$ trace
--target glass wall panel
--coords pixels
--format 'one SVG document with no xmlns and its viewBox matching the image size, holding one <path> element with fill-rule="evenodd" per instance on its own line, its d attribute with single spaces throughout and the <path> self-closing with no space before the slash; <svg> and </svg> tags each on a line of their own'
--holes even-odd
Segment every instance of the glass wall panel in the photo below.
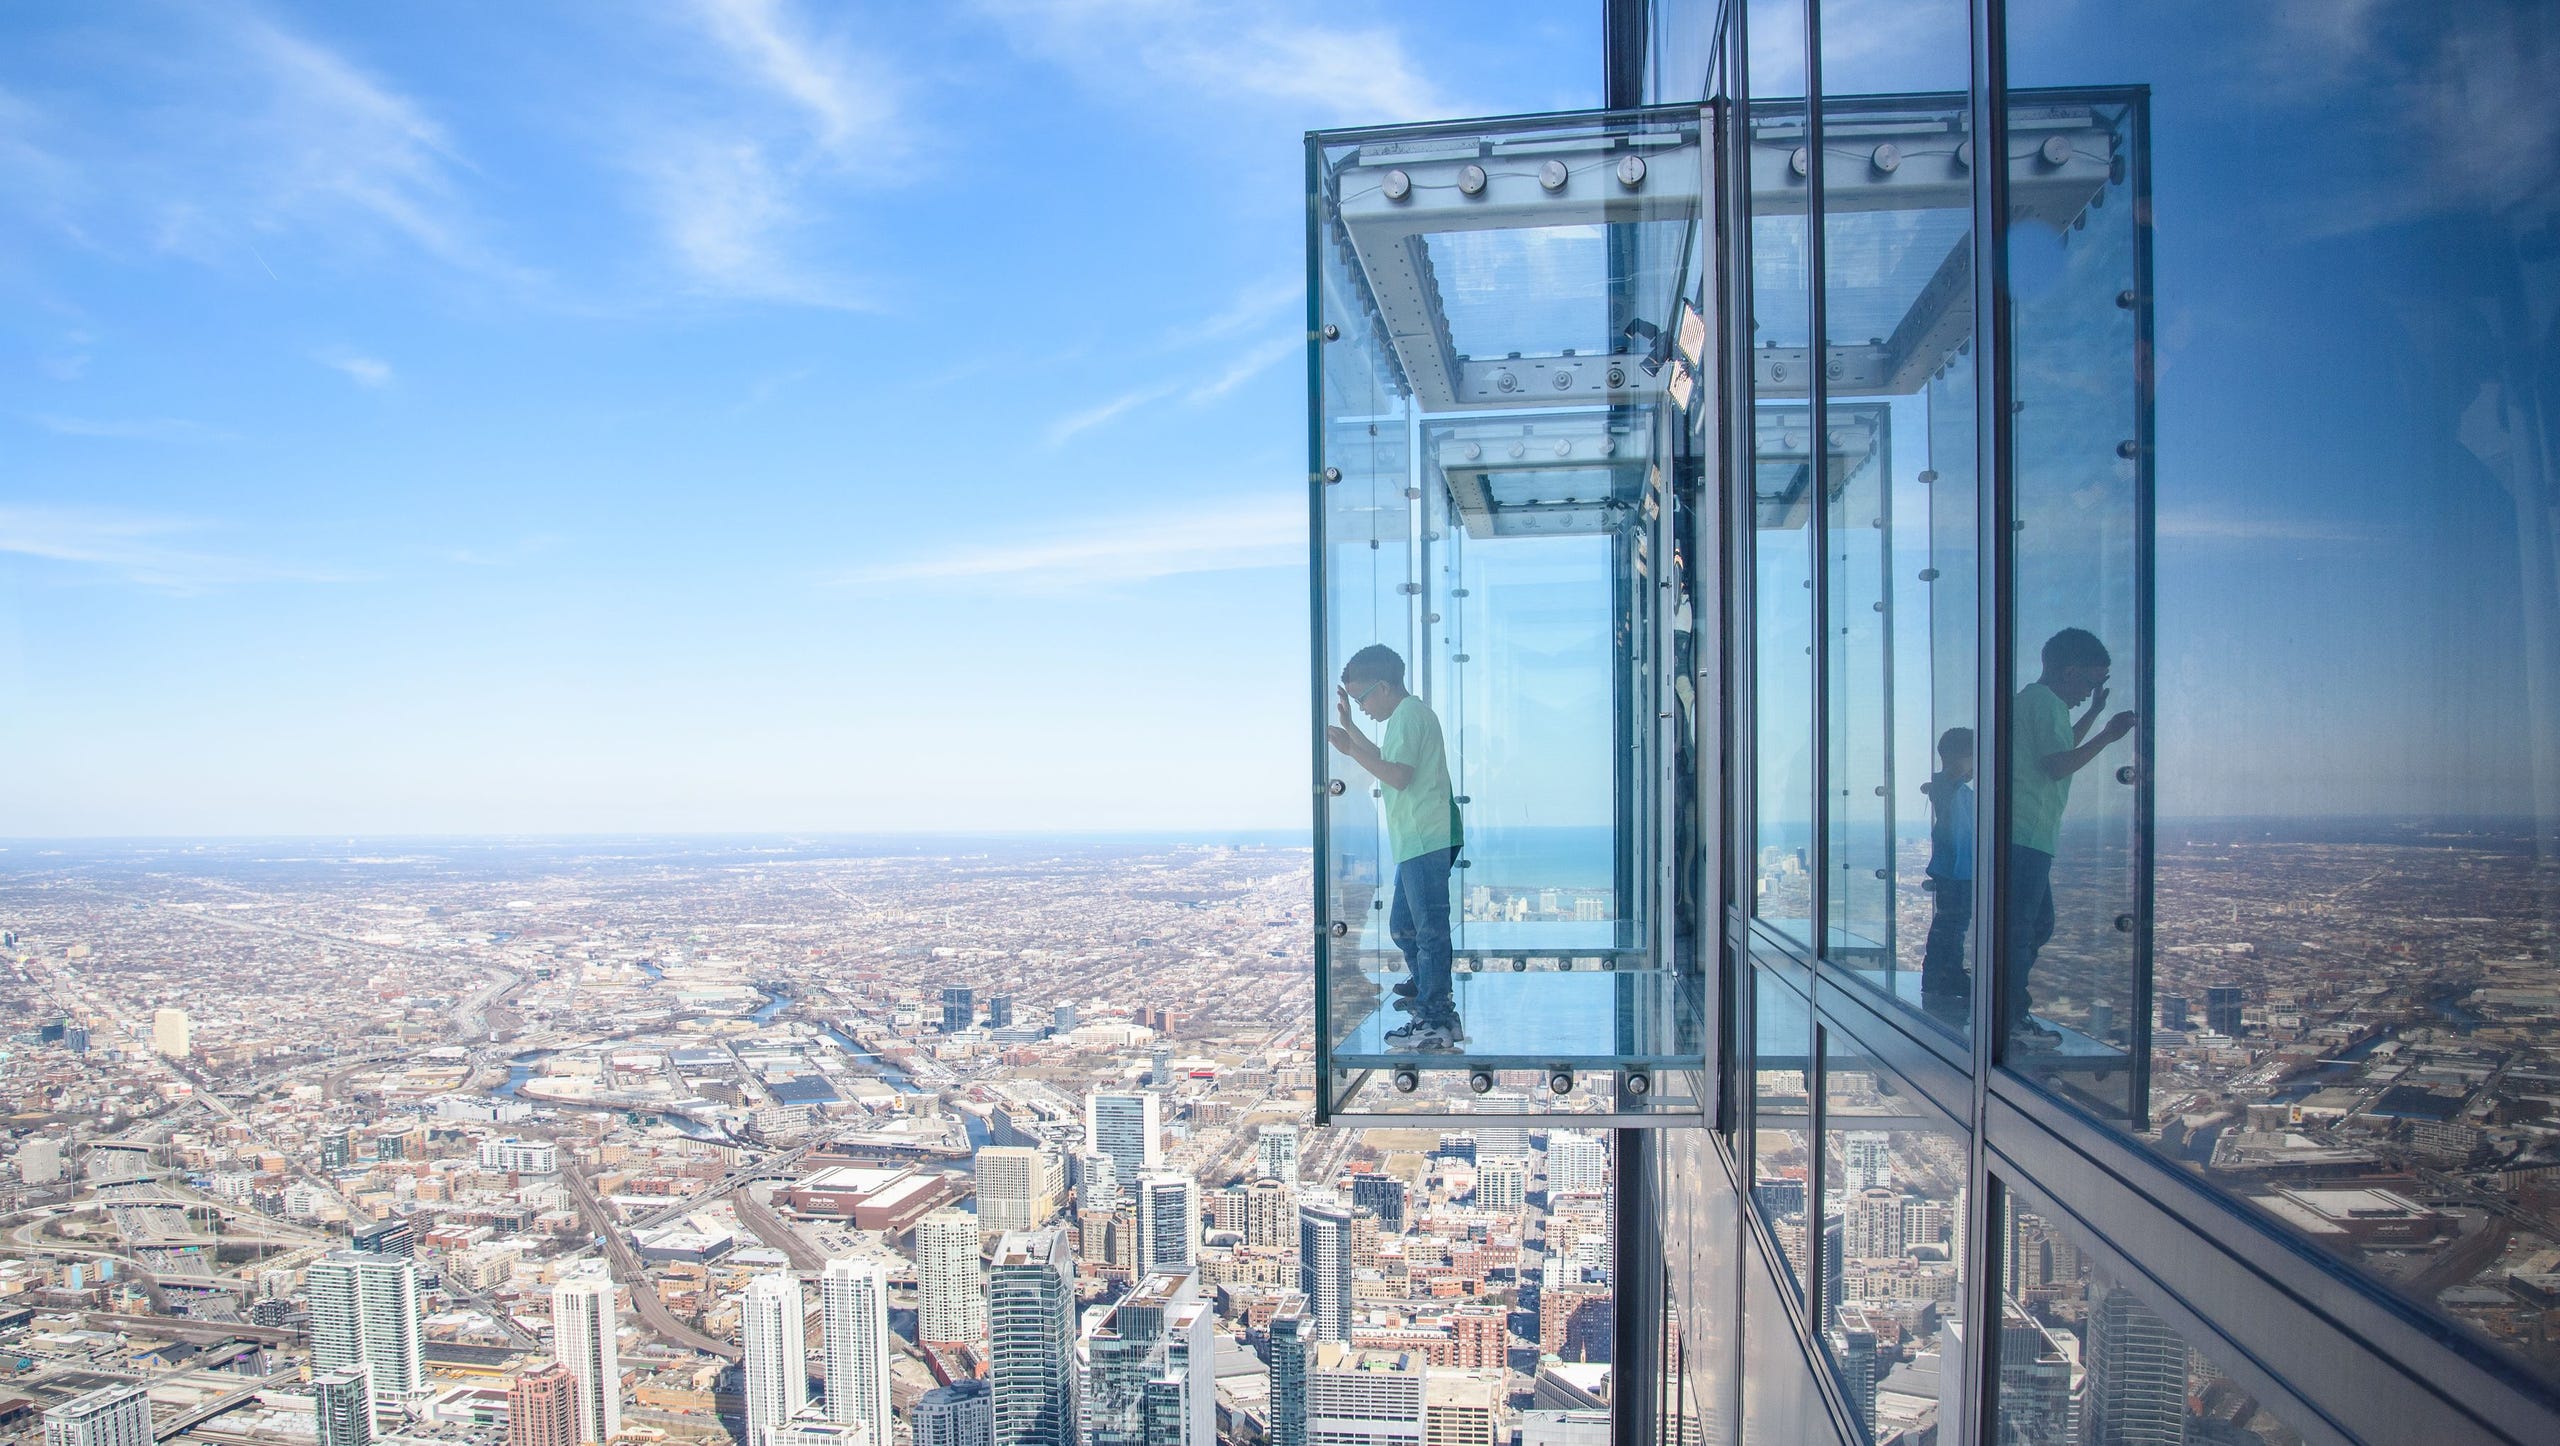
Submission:
<svg viewBox="0 0 2560 1446">
<path fill-rule="evenodd" d="M 1753 1198 L 1762 1218 L 1770 1225 L 1798 1293 L 1804 1292 L 1810 1255 L 1809 1225 L 1812 1182 L 1811 1118 L 1812 1038 L 1810 1015 L 1801 997 L 1766 969 L 1754 971 L 1752 995 L 1755 1012 L 1752 1103 Z"/>
<path fill-rule="evenodd" d="M 1969 1165 L 1964 1136 L 1838 1031 L 1824 1031 L 1824 1151 L 1820 1297 L 1821 1333 L 1833 1369 L 1869 1440 L 1880 1446 L 1960 1439 L 1962 1361 L 1954 1349 L 1962 1334 L 1961 1243 Z"/>
<path fill-rule="evenodd" d="M 2082 1442 L 2090 1446 L 2177 1446 L 2294 1446 L 2303 1439 L 2153 1310 L 2144 1285 L 2103 1271 L 2060 1224 L 2004 1200 L 1994 1255 L 2001 1274 L 2001 1329 L 1993 1343 L 1998 1441 L 2004 1446 L 2051 1446 Z"/>
<path fill-rule="evenodd" d="M 1909 0 L 1891 5 L 1833 2 L 1822 7 L 1825 430 L 1845 473 L 1826 498 L 1826 897 L 1829 959 L 1845 972 L 1960 1031 L 1969 1028 L 1975 678 L 1972 283 L 1969 13 L 1963 0 Z"/>
<path fill-rule="evenodd" d="M 1796 165 L 1807 144 L 1805 18 L 1803 0 L 1753 0 L 1748 9 L 1751 335 L 1756 462 L 1754 468 L 1752 690 L 1755 798 L 1753 914 L 1810 950 L 1814 945 L 1813 558 L 1815 512 L 1829 472 L 1829 452 L 1814 435 L 1809 410 L 1811 272 L 1807 172 Z"/>
<path fill-rule="evenodd" d="M 2047 802 L 2011 836 L 2012 875 L 2051 869 L 2052 932 L 2024 981 L 2037 1037 L 2008 1058 L 2295 1231 L 2560 1382 L 2560 1218 L 2553 1081 L 2560 1080 L 2560 719 L 2560 583 L 2554 583 L 2560 353 L 2551 340 L 2560 204 L 2560 9 L 2523 0 L 2221 6 L 2199 0 L 2094 0 L 2010 10 L 2014 185 L 2104 170 L 2081 204 L 2020 206 L 2009 239 L 2016 336 L 2018 770 L 2061 752 L 2073 769 L 2038 785 Z M 2112 654 L 2102 702 L 2086 661 L 2042 669 L 2039 648 L 2064 627 L 2087 628 Z M 2133 1068 L 2102 1081 L 2075 1060 L 2094 1051 L 2127 1051 Z M 2141 785 L 2156 777 L 2157 837 L 2142 833 Z M 2145 619 L 2146 550 L 2156 550 L 2156 614 Z M 2147 291 L 2140 219 L 2159 218 Z M 2154 636 L 2154 682 L 2139 675 L 2147 620 Z M 2125 711 L 2133 731 L 2089 751 Z M 2068 675 L 2026 700 L 2042 671 Z"/>
<path fill-rule="evenodd" d="M 2021 99 L 2012 113 L 2013 277 L 2013 672 L 2009 706 L 2006 999 L 2009 1062 L 2114 1119 L 2139 1115 L 2147 982 L 2142 934 L 2148 887 L 2141 870 L 2144 790 L 2133 731 L 2146 676 L 2150 502 L 2141 358 L 2148 218 L 2136 195 L 2143 172 L 2144 111 L 2138 99 Z"/>
</svg>

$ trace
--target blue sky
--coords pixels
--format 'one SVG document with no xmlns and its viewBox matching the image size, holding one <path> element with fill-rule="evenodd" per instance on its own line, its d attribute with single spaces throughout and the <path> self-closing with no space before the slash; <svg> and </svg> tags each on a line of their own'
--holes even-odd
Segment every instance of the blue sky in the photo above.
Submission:
<svg viewBox="0 0 2560 1446">
<path fill-rule="evenodd" d="M 1295 826 L 1305 818 L 1301 132 L 1309 127 L 1593 104 L 1599 72 L 1597 5 L 1188 4 L 1172 0 L 993 0 L 934 6 L 675 0 L 534 7 L 14 6 L 0 20 L 0 694 L 0 834 Z"/>
</svg>

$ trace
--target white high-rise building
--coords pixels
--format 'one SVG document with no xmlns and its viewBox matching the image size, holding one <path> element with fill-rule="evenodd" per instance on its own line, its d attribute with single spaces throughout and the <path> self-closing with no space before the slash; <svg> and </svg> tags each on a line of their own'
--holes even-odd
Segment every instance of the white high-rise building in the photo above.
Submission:
<svg viewBox="0 0 2560 1446">
<path fill-rule="evenodd" d="M 1107 1214 L 1117 1209 L 1120 1198 L 1120 1179 L 1116 1163 L 1110 1154 L 1089 1150 L 1077 1155 L 1077 1205 L 1080 1210 Z"/>
<path fill-rule="evenodd" d="M 555 1360 L 571 1374 L 576 1386 L 576 1419 L 579 1442 L 594 1446 L 608 1442 L 620 1431 L 622 1399 L 614 1284 L 608 1276 L 590 1271 L 563 1279 L 554 1286 L 552 1301 Z"/>
<path fill-rule="evenodd" d="M 1217 1446 L 1214 1307 L 1199 1297 L 1194 1276 L 1168 1272 L 1148 1275 L 1107 1314 L 1094 1322 L 1084 1337 L 1083 1446 Z"/>
<path fill-rule="evenodd" d="M 155 1010 L 152 1021 L 152 1049 L 164 1057 L 184 1059 L 191 1054 L 191 1025 L 188 1015 L 181 1009 L 164 1007 Z"/>
<path fill-rule="evenodd" d="M 152 1446 L 153 1436 L 147 1391 L 138 1383 L 122 1383 L 97 1389 L 46 1410 L 44 1417 L 44 1446 Z"/>
<path fill-rule="evenodd" d="M 1140 1180 L 1136 1202 L 1138 1217 L 1138 1269 L 1143 1274 L 1161 1271 L 1186 1274 L 1196 1268 L 1200 1215 L 1196 1180 L 1185 1174 L 1156 1174 Z"/>
<path fill-rule="evenodd" d="M 1417 1352 L 1359 1351 L 1336 1340 L 1319 1344 L 1306 1372 L 1305 1446 L 1425 1446 L 1428 1361 Z"/>
<path fill-rule="evenodd" d="M 876 1262 L 839 1259 L 828 1261 L 819 1280 L 822 1313 L 826 1416 L 831 1421 L 865 1426 L 871 1441 L 886 1446 L 892 1435 L 890 1372 L 894 1346 L 890 1333 L 888 1310 L 889 1283 L 886 1270 Z"/>
<path fill-rule="evenodd" d="M 1095 1092 L 1087 1097 L 1085 1149 L 1112 1157 L 1119 1182 L 1125 1185 L 1161 1168 L 1161 1097 L 1153 1092 Z"/>
<path fill-rule="evenodd" d="M 1076 1358 L 1075 1258 L 1062 1230 L 1010 1233 L 1000 1241 L 989 1272 L 990 1379 L 993 1403 L 992 1446 L 1077 1446 L 1080 1440 L 1079 1379 Z"/>
<path fill-rule="evenodd" d="M 744 1382 L 748 1427 L 746 1446 L 772 1446 L 776 1431 L 808 1405 L 804 1304 L 797 1280 L 786 1271 L 757 1275 L 744 1292 L 742 1315 Z"/>
<path fill-rule="evenodd" d="M 926 1215 L 916 1228 L 919 1307 L 919 1338 L 925 1342 L 977 1344 L 983 1342 L 986 1333 L 985 1298 L 980 1259 L 981 1225 L 977 1218 L 956 1209 L 940 1209 Z"/>
<path fill-rule="evenodd" d="M 1294 1185 L 1298 1178 L 1300 1136 L 1298 1126 L 1293 1123 L 1265 1125 L 1256 1140 L 1256 1171 L 1262 1177 L 1275 1178 Z"/>
<path fill-rule="evenodd" d="M 1547 1150 L 1547 1175 L 1550 1192 L 1597 1190 L 1607 1183 L 1608 1146 L 1597 1137 L 1583 1132 L 1558 1130 L 1550 1134 Z"/>
<path fill-rule="evenodd" d="M 1842 1188 L 1852 1196 L 1869 1189 L 1892 1189 L 1892 1170 L 1888 1132 L 1852 1129 L 1846 1133 L 1843 1145 L 1843 1169 Z"/>
<path fill-rule="evenodd" d="M 1023 1146 L 985 1146 L 975 1156 L 975 1185 L 981 1230 L 999 1232 L 1034 1229 L 1046 1223 L 1054 1210 L 1056 1195 L 1056 1159 L 1038 1148 Z"/>
<path fill-rule="evenodd" d="M 312 1263 L 305 1276 L 310 1316 L 312 1369 L 315 1375 L 352 1369 L 366 1372 L 376 1419 L 403 1414 L 425 1388 L 415 1265 L 406 1258 L 338 1251 Z"/>
<path fill-rule="evenodd" d="M 1478 1160 L 1474 1201 L 1476 1208 L 1495 1213 L 1518 1214 L 1525 1206 L 1527 1168 L 1522 1160 L 1510 1157 L 1490 1156 Z"/>
<path fill-rule="evenodd" d="M 1349 1338 L 1353 1304 L 1353 1218 L 1350 1211 L 1335 1206 L 1307 1203 L 1300 1206 L 1300 1293 L 1305 1296 L 1317 1340 L 1345 1343 Z"/>
<path fill-rule="evenodd" d="M 1525 1159 L 1529 1152 L 1529 1130 L 1525 1122 L 1518 1125 L 1477 1124 L 1472 1127 L 1480 1153 Z M 1531 1101 L 1527 1095 L 1498 1091 L 1479 1096 L 1473 1103 L 1473 1114 L 1525 1117 L 1531 1113 Z"/>
<path fill-rule="evenodd" d="M 962 1379 L 926 1393 L 914 1406 L 911 1416 L 912 1446 L 991 1446 L 993 1425 L 993 1394 L 991 1384 L 983 1379 Z"/>
<path fill-rule="evenodd" d="M 313 1379 L 315 1446 L 373 1446 L 373 1425 L 369 1383 L 362 1371 L 351 1369 L 319 1375 Z"/>
</svg>

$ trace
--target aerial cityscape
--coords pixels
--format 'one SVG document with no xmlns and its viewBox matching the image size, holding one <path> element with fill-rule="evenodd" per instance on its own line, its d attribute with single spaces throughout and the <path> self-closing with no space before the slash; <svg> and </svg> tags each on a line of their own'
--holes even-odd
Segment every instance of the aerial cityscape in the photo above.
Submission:
<svg viewBox="0 0 2560 1446">
<path fill-rule="evenodd" d="M 1609 1137 L 1508 1122 L 1462 1131 L 1314 1131 L 1308 853 L 1285 842 L 875 840 L 13 846 L 0 867 L 0 1097 L 9 1112 L 0 1190 L 0 1439 L 98 1441 L 720 1441 L 984 1446 L 989 1442 L 1324 1442 L 1335 1415 L 1401 1411 L 1418 1446 L 1593 1446 L 1606 1440 L 1612 1319 Z"/>
</svg>

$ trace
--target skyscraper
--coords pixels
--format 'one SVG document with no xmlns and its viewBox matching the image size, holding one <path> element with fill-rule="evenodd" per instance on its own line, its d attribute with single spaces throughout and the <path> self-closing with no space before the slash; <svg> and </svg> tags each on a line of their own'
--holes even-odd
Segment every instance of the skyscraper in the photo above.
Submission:
<svg viewBox="0 0 2560 1446">
<path fill-rule="evenodd" d="M 1529 1152 L 1529 1131 L 1525 1122 L 1517 1125 L 1478 1124 L 1471 1127 L 1479 1148 L 1484 1153 L 1525 1159 Z M 1532 1111 L 1531 1101 L 1526 1095 L 1504 1091 L 1495 1091 L 1479 1097 L 1473 1102 L 1472 1113 L 1483 1115 L 1527 1117 Z"/>
<path fill-rule="evenodd" d="M 1006 1029 L 1012 1026 L 1014 1019 L 1013 1003 L 1010 996 L 994 995 L 988 999 L 986 1009 L 986 1023 L 990 1029 Z"/>
<path fill-rule="evenodd" d="M 773 1433 L 808 1404 L 804 1303 L 796 1278 L 784 1271 L 755 1276 L 744 1293 L 742 1316 L 745 1392 L 748 1429 L 745 1446 L 772 1446 Z"/>
<path fill-rule="evenodd" d="M 1482 1158 L 1478 1163 L 1474 1203 L 1478 1209 L 1499 1213 L 1517 1214 L 1525 1207 L 1526 1167 L 1524 1162 L 1516 1158 L 1494 1155 Z"/>
<path fill-rule="evenodd" d="M 1085 1149 L 1109 1155 L 1115 1164 L 1116 1178 L 1125 1185 L 1159 1168 L 1161 1161 L 1161 1102 L 1157 1093 L 1143 1092 L 1095 1092 L 1086 1098 Z"/>
<path fill-rule="evenodd" d="M 983 1231 L 999 1232 L 1035 1229 L 1047 1222 L 1054 1210 L 1056 1190 L 1054 1159 L 1039 1148 L 1027 1146 L 989 1146 L 981 1148 L 974 1159 L 979 1222 Z"/>
<path fill-rule="evenodd" d="M 1216 1446 L 1213 1310 L 1198 1296 L 1194 1277 L 1186 1274 L 1152 1273 L 1093 1327 L 1084 1340 L 1086 1367 L 1081 1406 L 1086 1446 Z"/>
<path fill-rule="evenodd" d="M 318 1446 L 372 1446 L 372 1412 L 369 1383 L 362 1370 L 346 1369 L 315 1376 L 313 1384 L 315 1434 Z"/>
<path fill-rule="evenodd" d="M 1842 1304 L 1836 1309 L 1832 1342 L 1837 1366 L 1850 1407 L 1858 1417 L 1867 1436 L 1872 1440 L 1876 1424 L 1876 1390 L 1878 1382 L 1878 1338 L 1862 1305 Z"/>
<path fill-rule="evenodd" d="M 895 1347 L 889 1331 L 887 1271 L 877 1262 L 838 1259 L 827 1262 L 819 1280 L 823 1325 L 826 1415 L 831 1421 L 864 1425 L 873 1443 L 885 1443 L 891 1438 L 890 1367 Z"/>
<path fill-rule="evenodd" d="M 1497 1446 L 1505 1416 L 1506 1378 L 1503 1370 L 1434 1369 L 1429 1372 L 1425 1392 L 1425 1425 L 1427 1446 Z"/>
<path fill-rule="evenodd" d="M 1407 1188 L 1403 1180 L 1391 1175 L 1368 1173 L 1353 1176 L 1351 1180 L 1352 1203 L 1355 1210 L 1365 1210 L 1375 1217 L 1381 1231 L 1388 1234 L 1401 1233 L 1405 1224 Z"/>
<path fill-rule="evenodd" d="M 2044 1325 L 2021 1309 L 2013 1298 L 2004 1298 L 2000 1341 L 1997 1349 L 1998 1389 L 2004 1439 L 2021 1442 L 2068 1441 L 2073 1439 L 2072 1385 L 2077 1363 Z M 1948 1343 L 1942 1358 L 1952 1358 L 1961 1341 L 1964 1323 L 1951 1323 L 1947 1331 Z"/>
<path fill-rule="evenodd" d="M 1077 1155 L 1077 1206 L 1080 1211 L 1108 1213 L 1119 1207 L 1121 1182 L 1116 1163 L 1110 1155 L 1096 1150 L 1087 1150 Z"/>
<path fill-rule="evenodd" d="M 1300 1292 L 1306 1299 L 1317 1340 L 1345 1343 L 1349 1338 L 1353 1299 L 1352 1212 L 1335 1206 L 1309 1203 L 1300 1206 Z"/>
<path fill-rule="evenodd" d="M 1188 1273 L 1196 1266 L 1200 1216 L 1196 1182 L 1186 1174 L 1156 1174 L 1139 1181 L 1136 1204 L 1138 1212 L 1138 1267 L 1141 1274 L 1156 1272 Z"/>
<path fill-rule="evenodd" d="M 1306 1374 L 1305 1446 L 1424 1446 L 1428 1364 L 1420 1353 L 1357 1350 L 1339 1342 L 1327 1341 L 1317 1346 Z"/>
<path fill-rule="evenodd" d="M 1558 1130 L 1550 1134 L 1547 1150 L 1547 1177 L 1551 1191 L 1560 1192 L 1601 1189 L 1607 1182 L 1608 1149 L 1606 1143 L 1593 1135 L 1577 1131 Z"/>
<path fill-rule="evenodd" d="M 912 1446 L 992 1446 L 993 1400 L 991 1384 L 983 1379 L 963 1379 L 927 1392 L 917 1403 L 911 1414 Z"/>
<path fill-rule="evenodd" d="M 46 1410 L 44 1417 L 44 1446 L 151 1446 L 154 1440 L 147 1391 L 138 1383 L 119 1383 L 94 1390 Z"/>
<path fill-rule="evenodd" d="M 1256 1172 L 1263 1177 L 1278 1179 L 1293 1185 L 1297 1182 L 1300 1141 L 1299 1127 L 1293 1123 L 1264 1125 L 1256 1141 Z"/>
<path fill-rule="evenodd" d="M 620 1431 L 622 1401 L 614 1286 L 609 1276 L 593 1271 L 564 1278 L 554 1286 L 552 1301 L 555 1361 L 568 1371 L 576 1385 L 576 1428 L 579 1442 L 600 1446 Z"/>
<path fill-rule="evenodd" d="M 1843 1146 L 1843 1188 L 1852 1195 L 1871 1189 L 1889 1189 L 1892 1185 L 1889 1136 L 1885 1131 L 1865 1130 L 1846 1131 Z"/>
<path fill-rule="evenodd" d="M 1269 1403 L 1270 1446 L 1306 1446 L 1306 1375 L 1315 1341 L 1314 1323 L 1303 1295 L 1291 1295 L 1273 1312 L 1268 1325 L 1270 1392 Z"/>
<path fill-rule="evenodd" d="M 941 1028 L 944 1033 L 956 1033 L 969 1029 L 974 1022 L 974 994 L 971 988 L 964 986 L 946 986 L 941 993 Z"/>
<path fill-rule="evenodd" d="M 424 1379 L 415 1265 L 404 1258 L 335 1251 L 310 1265 L 305 1277 L 310 1312 L 312 1368 L 316 1375 L 352 1369 L 367 1373 L 372 1404 L 378 1420 L 401 1413 L 423 1389 Z"/>
<path fill-rule="evenodd" d="M 2206 991 L 2206 1012 L 2208 1029 L 2215 1034 L 2236 1038 L 2243 1032 L 2243 1012 L 2246 992 L 2243 986 L 2235 984 L 2209 985 Z"/>
<path fill-rule="evenodd" d="M 1075 1259 L 1062 1230 L 1009 1233 L 1000 1240 L 989 1273 L 989 1324 L 993 1446 L 1077 1446 L 1080 1439 L 1076 1340 Z"/>
<path fill-rule="evenodd" d="M 985 1304 L 980 1263 L 981 1227 L 979 1219 L 957 1209 L 941 1209 L 929 1213 L 916 1227 L 920 1339 L 929 1343 L 982 1343 L 985 1335 Z"/>
<path fill-rule="evenodd" d="M 155 1053 L 170 1058 L 185 1059 L 191 1054 L 191 1027 L 188 1015 L 183 1009 L 163 1007 L 155 1010 L 152 1021 L 152 1047 Z"/>
<path fill-rule="evenodd" d="M 578 1446 L 578 1381 L 567 1367 L 556 1362 L 517 1376 L 508 1389 L 508 1446 Z"/>
<path fill-rule="evenodd" d="M 2088 1318 L 2085 1357 L 2085 1446 L 2183 1446 L 2186 1422 L 2187 1348 L 2183 1339 L 2129 1290 L 2100 1280 Z"/>
<path fill-rule="evenodd" d="M 1298 1244 L 1298 1208 L 1295 1190 L 1279 1179 L 1264 1178 L 1250 1182 L 1245 1191 L 1245 1241 L 1248 1246 L 1265 1249 L 1294 1250 Z"/>
</svg>

